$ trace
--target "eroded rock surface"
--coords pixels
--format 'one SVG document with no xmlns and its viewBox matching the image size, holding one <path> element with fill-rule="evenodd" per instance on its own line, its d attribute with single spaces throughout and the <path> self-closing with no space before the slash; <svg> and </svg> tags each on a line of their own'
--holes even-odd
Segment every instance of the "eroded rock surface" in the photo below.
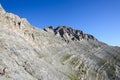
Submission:
<svg viewBox="0 0 120 80">
<path fill-rule="evenodd" d="M 51 26 L 48 27 L 44 29 L 44 30 L 48 32 L 54 33 L 56 35 L 60 35 L 63 39 L 64 40 L 68 42 L 71 41 L 81 41 L 82 39 L 89 40 L 97 40 L 95 37 L 89 34 L 86 34 L 82 32 L 84 31 L 72 29 L 71 27 L 63 26 L 59 26 L 56 28 L 55 29 Z"/>
<path fill-rule="evenodd" d="M 73 29 L 65 26 L 60 26 L 54 29 L 52 26 L 48 27 L 43 30 L 38 29 L 34 27 L 25 19 L 21 18 L 18 16 L 11 13 L 7 13 L 1 6 L 0 8 L 0 72 L 2 73 L 3 69 L 6 68 L 6 73 L 7 74 L 3 75 L 0 74 L 0 80 L 120 80 L 120 47 L 116 47 L 110 46 L 104 43 L 99 41 L 94 37 L 92 35 L 86 34 L 82 31 Z"/>
</svg>

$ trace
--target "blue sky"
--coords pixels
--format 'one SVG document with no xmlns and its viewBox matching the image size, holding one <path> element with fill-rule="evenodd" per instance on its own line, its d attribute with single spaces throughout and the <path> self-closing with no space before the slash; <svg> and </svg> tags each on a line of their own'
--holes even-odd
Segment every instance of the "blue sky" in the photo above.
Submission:
<svg viewBox="0 0 120 80">
<path fill-rule="evenodd" d="M 97 39 L 106 43 L 110 45 L 119 46 L 120 46 L 120 35 L 119 37 L 120 31 L 120 0 L 0 0 L 0 2 L 4 8 L 7 12 L 11 12 L 18 15 L 23 18 L 26 17 L 31 24 L 40 28 L 43 28 L 47 26 L 51 26 L 51 25 L 55 27 L 61 25 L 63 25 L 71 27 L 75 29 L 83 30 L 85 32 L 94 35 Z"/>
</svg>

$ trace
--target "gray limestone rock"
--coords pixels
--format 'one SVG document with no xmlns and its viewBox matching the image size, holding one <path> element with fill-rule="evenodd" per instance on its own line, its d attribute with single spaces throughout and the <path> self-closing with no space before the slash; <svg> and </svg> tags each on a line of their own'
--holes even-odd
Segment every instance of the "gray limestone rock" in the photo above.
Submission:
<svg viewBox="0 0 120 80">
<path fill-rule="evenodd" d="M 0 14 L 5 14 L 6 12 L 3 8 L 1 4 L 0 5 Z"/>
<path fill-rule="evenodd" d="M 34 27 L 25 19 L 18 17 L 18 16 L 11 13 L 6 13 L 1 6 L 0 8 L 0 80 L 120 80 L 120 47 L 118 47 L 110 46 L 102 42 L 101 42 L 91 35 L 83 33 L 83 31 L 77 30 L 64 26 L 60 26 L 55 29 L 52 27 L 45 28 L 45 31 L 43 30 L 38 29 Z M 4 68 L 6 68 L 5 73 L 6 71 L 5 76 L 1 74 L 2 73 Z"/>
<path fill-rule="evenodd" d="M 86 34 L 82 32 L 84 31 L 72 29 L 71 27 L 62 26 L 58 26 L 58 27 L 54 29 L 51 25 L 50 27 L 48 27 L 44 29 L 46 32 L 50 32 L 56 35 L 58 34 L 62 37 L 60 38 L 63 38 L 63 40 L 68 42 L 69 41 L 81 41 L 82 39 L 89 40 L 97 40 L 95 37 L 89 34 Z"/>
</svg>

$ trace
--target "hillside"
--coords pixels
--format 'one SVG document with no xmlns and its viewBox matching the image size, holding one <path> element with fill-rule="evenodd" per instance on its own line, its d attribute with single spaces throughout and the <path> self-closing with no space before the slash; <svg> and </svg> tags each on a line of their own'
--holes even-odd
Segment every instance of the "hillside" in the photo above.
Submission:
<svg viewBox="0 0 120 80">
<path fill-rule="evenodd" d="M 110 46 L 98 40 L 93 36 L 89 34 L 87 34 L 80 30 L 76 30 L 66 26 L 58 26 L 56 29 L 51 26 L 48 27 L 43 30 L 37 28 L 31 25 L 25 18 L 20 18 L 19 16 L 6 12 L 0 5 L 0 72 L 1 72 L 0 76 L 0 80 L 120 80 L 120 48 L 118 47 Z M 2 75 L 3 69 L 6 68 L 6 72 L 5 75 Z"/>
</svg>

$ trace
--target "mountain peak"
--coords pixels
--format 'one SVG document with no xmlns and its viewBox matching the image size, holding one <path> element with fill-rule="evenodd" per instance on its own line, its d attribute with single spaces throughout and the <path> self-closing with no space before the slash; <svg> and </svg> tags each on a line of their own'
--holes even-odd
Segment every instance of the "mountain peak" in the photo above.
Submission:
<svg viewBox="0 0 120 80">
<path fill-rule="evenodd" d="M 0 14 L 3 14 L 7 12 L 3 9 L 3 8 L 1 4 L 0 5 Z"/>
<path fill-rule="evenodd" d="M 71 41 L 81 41 L 82 39 L 89 40 L 97 40 L 95 37 L 89 34 L 85 34 L 84 32 L 80 30 L 76 30 L 70 27 L 64 26 L 59 26 L 56 28 L 55 29 L 51 26 L 48 27 L 44 29 L 44 30 L 48 32 L 52 32 L 56 35 L 60 35 L 64 40 L 68 42 Z"/>
</svg>

